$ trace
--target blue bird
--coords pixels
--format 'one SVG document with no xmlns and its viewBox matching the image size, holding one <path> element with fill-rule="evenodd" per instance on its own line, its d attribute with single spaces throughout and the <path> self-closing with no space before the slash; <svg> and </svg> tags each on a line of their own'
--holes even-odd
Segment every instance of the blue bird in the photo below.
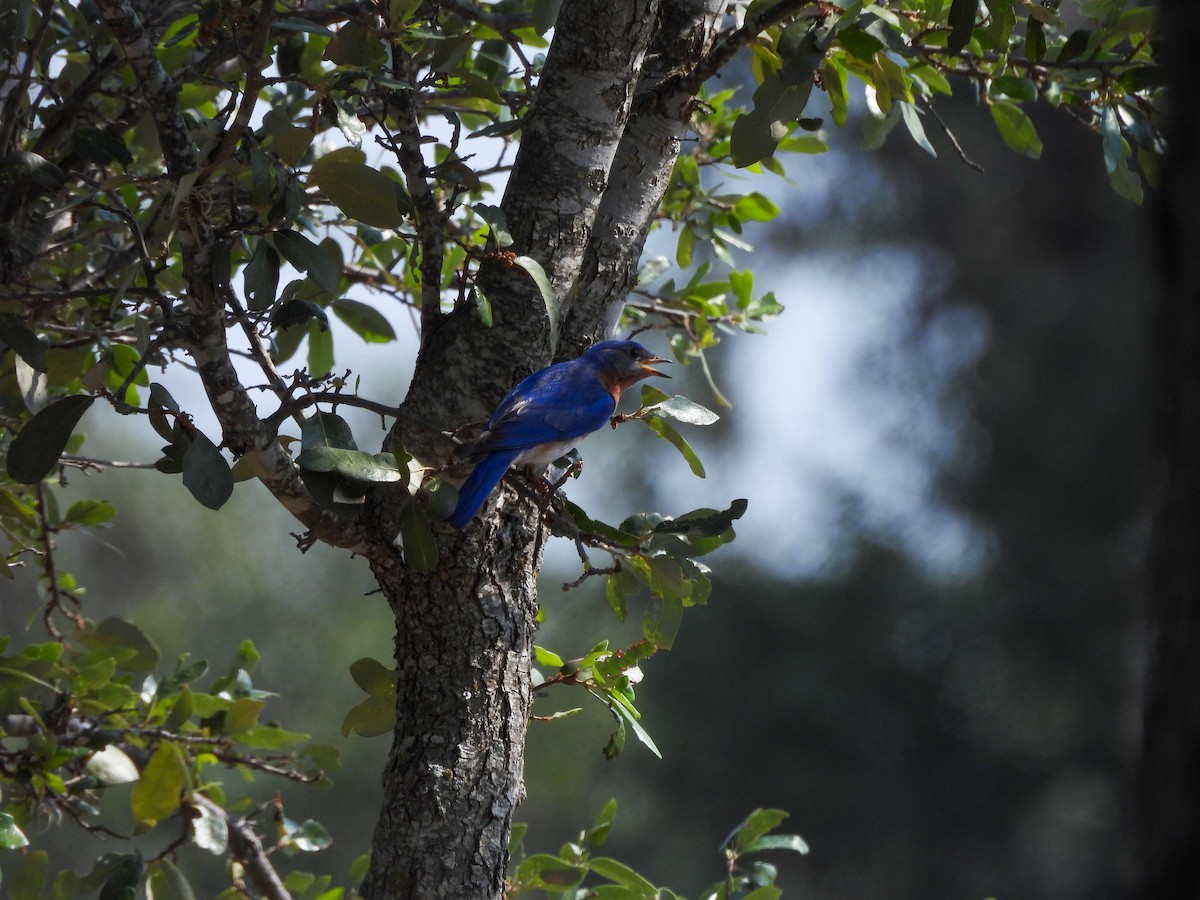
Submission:
<svg viewBox="0 0 1200 900">
<path fill-rule="evenodd" d="M 469 523 L 510 467 L 519 464 L 543 466 L 562 456 L 587 435 L 601 428 L 613 416 L 622 391 L 651 375 L 669 377 L 651 366 L 670 361 L 655 356 L 637 342 L 615 340 L 598 343 L 574 360 L 554 364 L 525 378 L 506 395 L 490 418 L 479 438 L 456 449 L 456 453 L 477 463 L 460 489 L 456 508 L 447 521 L 461 530 Z"/>
</svg>

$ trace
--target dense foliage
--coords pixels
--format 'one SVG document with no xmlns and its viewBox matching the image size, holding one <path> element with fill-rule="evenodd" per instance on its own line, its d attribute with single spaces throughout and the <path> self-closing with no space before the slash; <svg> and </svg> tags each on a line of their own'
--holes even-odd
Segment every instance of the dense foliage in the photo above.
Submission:
<svg viewBox="0 0 1200 900">
<path fill-rule="evenodd" d="M 437 476 L 446 459 L 420 439 L 361 450 L 337 407 L 359 406 L 393 418 L 398 412 L 358 392 L 330 318 L 369 343 L 397 339 L 388 311 L 408 310 L 428 336 L 452 310 L 484 329 L 504 327 L 505 301 L 484 284 L 490 267 L 535 285 L 551 354 L 581 339 L 567 325 L 580 303 L 533 254 L 518 252 L 500 194 L 521 143 L 560 12 L 554 0 L 476 6 L 465 2 L 148 4 L 138 9 L 117 0 L 75 6 L 28 0 L 9 9 L 0 126 L 0 495 L 6 566 L 37 568 L 44 637 L 5 643 L 0 668 L 2 847 L 25 847 L 40 820 L 109 831 L 95 816 L 95 795 L 130 780 L 134 824 L 175 836 L 153 861 L 119 851 L 98 861 L 88 876 L 58 869 L 35 847 L 18 866 L 0 859 L 10 896 L 118 896 L 142 883 L 152 896 L 189 896 L 171 851 L 186 841 L 233 860 L 230 890 L 340 897 L 329 876 L 278 877 L 254 830 L 273 823 L 276 850 L 319 851 L 329 836 L 318 822 L 295 823 L 276 807 L 248 808 L 219 772 L 228 769 L 320 784 L 336 774 L 337 750 L 263 719 L 270 696 L 251 681 L 258 653 L 249 642 L 230 649 L 237 663 L 216 675 L 200 660 L 167 664 L 137 624 L 93 612 L 55 542 L 65 530 L 104 528 L 118 511 L 100 500 L 60 505 L 58 486 L 78 469 L 98 469 L 76 427 L 88 409 L 141 418 L 166 443 L 150 477 L 178 477 L 201 505 L 220 509 L 240 478 L 258 477 L 308 530 L 301 538 L 364 552 L 363 498 L 382 485 L 404 492 L 393 525 L 408 568 L 433 571 L 443 560 L 438 521 L 453 507 L 453 485 Z M 825 128 L 861 120 L 864 146 L 878 149 L 896 125 L 931 155 L 941 146 L 974 165 L 937 110 L 952 90 L 975 92 L 1008 148 L 1036 159 L 1043 146 L 1025 107 L 1042 101 L 1093 130 L 1113 189 L 1136 202 L 1158 169 L 1159 70 L 1152 57 L 1153 9 L 1112 0 L 1076 4 L 923 0 L 847 4 L 779 2 L 722 7 L 713 42 L 697 63 L 633 98 L 633 115 L 679 92 L 692 97 L 689 139 L 651 215 L 655 225 L 677 233 L 674 259 L 646 259 L 620 313 L 622 326 L 662 328 L 679 362 L 700 365 L 720 338 L 782 312 L 774 295 L 755 290 L 743 225 L 775 220 L 780 209 L 761 192 L 728 187 L 731 170 L 784 175 L 780 154 L 825 152 Z M 534 682 L 581 686 L 613 712 L 615 729 L 605 755 L 619 754 L 629 732 L 654 749 L 634 702 L 642 662 L 674 641 L 685 609 L 706 603 L 712 584 L 701 558 L 731 540 L 746 503 L 673 515 L 639 514 L 609 525 L 562 498 L 543 513 L 548 529 L 576 545 L 584 579 L 600 576 L 619 620 L 644 592 L 643 640 L 619 650 L 604 641 L 578 661 L 538 647 Z M 557 856 L 515 854 L 510 890 L 575 891 L 592 874 L 612 889 L 587 896 L 655 896 L 655 887 L 620 863 L 595 855 L 615 815 L 613 809 Z M 770 809 L 753 814 L 727 842 L 729 874 L 708 896 L 776 896 L 769 867 L 734 865 L 755 849 L 804 849 L 799 838 L 769 834 L 783 815 Z M 675 446 L 698 477 L 706 470 L 678 426 L 707 426 L 717 417 L 697 403 L 644 388 L 635 419 Z M 368 698 L 347 712 L 342 733 L 385 734 L 395 724 L 396 672 L 387 664 L 364 658 L 350 672 Z M 192 366 L 224 432 L 205 433 L 152 372 Z M 752 84 L 727 87 L 737 64 Z"/>
</svg>

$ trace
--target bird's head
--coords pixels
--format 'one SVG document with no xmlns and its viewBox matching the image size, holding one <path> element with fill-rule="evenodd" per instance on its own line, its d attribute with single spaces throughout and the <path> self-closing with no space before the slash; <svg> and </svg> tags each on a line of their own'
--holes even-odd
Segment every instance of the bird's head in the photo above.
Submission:
<svg viewBox="0 0 1200 900">
<path fill-rule="evenodd" d="M 671 377 L 652 367 L 656 364 L 670 363 L 670 360 L 655 356 L 643 346 L 633 341 L 621 340 L 600 342 L 583 354 L 592 361 L 602 373 L 623 387 L 627 387 L 649 376 Z"/>
</svg>

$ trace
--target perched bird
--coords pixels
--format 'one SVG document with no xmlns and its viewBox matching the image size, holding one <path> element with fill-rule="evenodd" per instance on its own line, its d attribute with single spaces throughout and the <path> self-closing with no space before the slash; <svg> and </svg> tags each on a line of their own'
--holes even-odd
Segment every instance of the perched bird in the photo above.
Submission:
<svg viewBox="0 0 1200 900">
<path fill-rule="evenodd" d="M 476 466 L 461 487 L 456 508 L 447 521 L 461 530 L 468 524 L 512 464 L 546 465 L 568 452 L 580 439 L 602 427 L 613 416 L 622 391 L 650 375 L 669 377 L 651 366 L 670 361 L 655 356 L 637 342 L 615 340 L 598 343 L 574 360 L 554 364 L 527 377 L 510 391 L 495 410 L 478 439 L 457 449 L 457 454 L 476 461 Z"/>
</svg>

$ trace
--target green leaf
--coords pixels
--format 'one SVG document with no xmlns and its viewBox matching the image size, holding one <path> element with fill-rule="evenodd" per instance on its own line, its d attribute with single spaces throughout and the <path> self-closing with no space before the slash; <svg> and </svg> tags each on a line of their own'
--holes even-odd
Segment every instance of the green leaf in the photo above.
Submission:
<svg viewBox="0 0 1200 900">
<path fill-rule="evenodd" d="M 320 446 L 302 451 L 296 462 L 302 469 L 314 472 L 333 472 L 350 479 L 366 483 L 391 483 L 403 481 L 408 469 L 401 469 L 394 455 L 390 453 L 369 454 L 365 451 Z"/>
<path fill-rule="evenodd" d="M 853 56 L 867 63 L 872 63 L 875 53 L 886 48 L 885 44 L 874 35 L 857 27 L 849 27 L 838 32 L 837 41 L 843 47 Z"/>
<path fill-rule="evenodd" d="M 914 141 L 930 155 L 936 157 L 937 153 L 927 137 L 917 108 L 914 104 L 903 101 L 897 101 L 897 105 L 900 109 L 901 118 Z"/>
<path fill-rule="evenodd" d="M 364 340 L 369 343 L 387 343 L 395 340 L 397 336 L 392 326 L 379 310 L 372 306 L 358 301 L 346 299 L 337 299 L 331 305 L 334 314 Z"/>
<path fill-rule="evenodd" d="M 438 558 L 437 546 L 423 511 L 415 501 L 410 500 L 401 510 L 399 516 L 399 533 L 406 565 L 416 572 L 427 571 L 437 564 Z"/>
<path fill-rule="evenodd" d="M 733 211 L 742 220 L 766 222 L 774 219 L 780 214 L 780 208 L 768 198 L 756 191 L 742 197 L 735 203 Z"/>
<path fill-rule="evenodd" d="M 212 510 L 220 509 L 233 493 L 234 481 L 229 464 L 214 443 L 203 432 L 195 431 L 190 438 L 182 463 L 183 484 L 198 502 Z"/>
<path fill-rule="evenodd" d="M 248 308 L 252 311 L 260 312 L 266 310 L 274 303 L 277 293 L 280 270 L 280 255 L 273 246 L 265 240 L 260 239 L 257 243 L 253 255 L 243 270 L 243 284 Z"/>
<path fill-rule="evenodd" d="M 528 256 L 517 256 L 513 262 L 528 273 L 538 288 L 546 307 L 549 332 L 550 349 L 552 354 L 556 350 L 558 341 L 560 305 L 547 275 L 540 263 Z"/>
<path fill-rule="evenodd" d="M 195 896 L 186 877 L 167 857 L 151 862 L 146 883 L 147 900 L 194 900 Z"/>
<path fill-rule="evenodd" d="M 491 305 L 480 285 L 476 284 L 473 289 L 473 295 L 477 313 L 480 319 L 481 324 L 486 328 L 491 328 L 493 324 L 493 314 Z"/>
<path fill-rule="evenodd" d="M 332 332 L 319 320 L 313 319 L 308 325 L 308 366 L 309 374 L 315 378 L 322 378 L 332 370 L 334 362 Z"/>
<path fill-rule="evenodd" d="M 604 694 L 615 717 L 634 731 L 635 736 L 657 757 L 661 759 L 662 755 L 647 731 L 640 724 L 638 720 L 640 716 L 630 702 L 619 693 L 614 691 Z"/>
<path fill-rule="evenodd" d="M 26 362 L 30 367 L 39 372 L 46 373 L 46 349 L 35 333 L 29 329 L 15 313 L 0 312 L 0 343 L 5 344 Z"/>
<path fill-rule="evenodd" d="M 226 711 L 221 727 L 222 734 L 237 735 L 248 730 L 257 724 L 258 719 L 265 704 L 265 700 L 248 697 L 240 697 L 234 701 Z"/>
<path fill-rule="evenodd" d="M 1044 29 L 1044 24 L 1039 20 L 1031 16 L 1027 21 L 1026 28 L 1025 56 L 1034 62 L 1041 61 L 1045 54 L 1046 44 Z"/>
<path fill-rule="evenodd" d="M 683 270 L 691 266 L 696 242 L 696 229 L 686 224 L 680 232 L 677 242 L 675 258 L 677 266 Z"/>
<path fill-rule="evenodd" d="M 733 501 L 727 510 L 719 511 L 708 508 L 701 508 L 672 519 L 659 522 L 654 528 L 655 533 L 684 533 L 714 536 L 722 533 L 731 527 L 732 522 L 743 515 L 748 507 L 748 500 L 738 499 Z"/>
<path fill-rule="evenodd" d="M 29 841 L 23 832 L 17 825 L 12 815 L 8 813 L 0 813 L 0 849 L 8 850 L 17 849 L 28 845 Z"/>
<path fill-rule="evenodd" d="M 1100 117 L 1103 156 L 1106 168 L 1110 176 L 1115 172 L 1122 159 L 1127 155 L 1120 129 L 1119 117 L 1115 105 L 1109 104 L 1104 107 Z"/>
<path fill-rule="evenodd" d="M 187 785 L 188 776 L 180 751 L 170 742 L 162 741 L 142 770 L 141 776 L 132 789 L 130 802 L 133 816 L 137 822 L 151 826 L 161 822 L 180 808 L 182 794 Z"/>
<path fill-rule="evenodd" d="M 310 322 L 315 320 L 323 327 L 327 329 L 328 325 L 328 316 L 323 308 L 311 300 L 291 296 L 272 311 L 270 318 L 271 325 L 277 332 L 306 325 Z M 285 288 L 285 296 L 289 292 Z"/>
<path fill-rule="evenodd" d="M 766 77 L 753 96 L 753 110 L 740 116 L 734 124 L 730 138 L 731 157 L 736 168 L 744 168 L 773 155 L 781 142 L 792 131 L 792 127 L 802 114 L 813 86 L 811 79 L 798 84 L 785 84 L 778 75 L 773 74 Z"/>
<path fill-rule="evenodd" d="M 40 900 L 47 877 L 49 863 L 48 854 L 43 850 L 35 850 L 27 853 L 23 862 L 6 884 L 8 900 Z"/>
<path fill-rule="evenodd" d="M 107 501 L 95 500 L 79 500 L 70 506 L 64 516 L 63 522 L 86 527 L 98 527 L 108 524 L 115 515 L 115 507 Z"/>
<path fill-rule="evenodd" d="M 133 158 L 129 150 L 121 141 L 105 130 L 92 126 L 82 126 L 71 133 L 70 140 L 72 148 L 78 155 L 91 162 L 101 165 L 116 162 L 126 165 L 133 163 Z"/>
<path fill-rule="evenodd" d="M 282 750 L 312 739 L 310 734 L 289 731 L 272 724 L 256 724 L 237 734 L 236 739 L 239 744 L 253 749 L 274 751 Z"/>
<path fill-rule="evenodd" d="M 992 81 L 990 89 L 993 96 L 1005 95 L 1021 102 L 1035 102 L 1038 97 L 1038 86 L 1032 79 L 1010 75 L 1002 75 L 997 77 Z"/>
<path fill-rule="evenodd" d="M 952 0 L 947 19 L 951 32 L 947 40 L 946 51 L 951 54 L 956 54 L 963 50 L 972 37 L 978 5 L 978 0 Z"/>
<path fill-rule="evenodd" d="M 721 849 L 731 848 L 738 853 L 746 852 L 747 847 L 771 831 L 784 821 L 788 816 L 787 812 L 779 809 L 759 808 L 754 811 L 727 836 L 720 846 Z"/>
<path fill-rule="evenodd" d="M 538 664 L 550 668 L 560 668 L 564 665 L 564 661 L 559 655 L 539 646 L 535 645 L 534 650 L 536 660 Z"/>
<path fill-rule="evenodd" d="M 335 161 L 323 163 L 319 161 L 312 166 L 310 182 L 317 185 L 333 205 L 349 217 L 365 224 L 380 228 L 397 228 L 404 222 L 404 216 L 396 200 L 395 182 L 381 171 L 361 163 L 348 161 Z"/>
<path fill-rule="evenodd" d="M 1043 147 L 1032 122 L 1024 111 L 1014 104 L 1003 101 L 993 101 L 990 106 L 993 118 L 1006 144 L 1014 151 L 1035 159 L 1040 158 Z"/>
<path fill-rule="evenodd" d="M 131 854 L 126 854 L 122 856 L 115 870 L 104 884 L 99 894 L 98 900 L 133 900 L 136 896 L 136 890 L 140 882 L 145 869 L 145 864 L 141 852 L 136 850 Z"/>
<path fill-rule="evenodd" d="M 645 638 L 657 648 L 667 650 L 671 649 L 682 623 L 683 607 L 683 600 L 679 595 L 663 593 L 662 587 L 651 581 L 652 593 L 642 619 L 642 631 Z"/>
<path fill-rule="evenodd" d="M 775 850 L 780 849 L 793 851 L 802 854 L 808 854 L 810 849 L 806 842 L 798 835 L 772 835 L 768 834 L 753 841 L 746 846 L 743 852 L 756 852 L 766 850 Z"/>
<path fill-rule="evenodd" d="M 578 528 L 584 531 L 599 535 L 608 541 L 621 546 L 635 546 L 640 539 L 636 534 L 616 528 L 603 522 L 590 518 L 584 510 L 569 500 L 564 500 L 564 506 Z"/>
<path fill-rule="evenodd" d="M 517 883 L 533 888 L 555 887 L 560 893 L 563 889 L 579 884 L 587 874 L 587 870 L 570 862 L 549 854 L 535 854 L 525 858 L 518 867 L 515 878 Z"/>
<path fill-rule="evenodd" d="M 36 153 L 29 151 L 11 151 L 0 162 L 0 186 L 24 182 L 32 186 L 38 194 L 54 192 L 62 188 L 66 182 L 66 176 L 58 166 Z"/>
<path fill-rule="evenodd" d="M 395 702 L 371 695 L 350 709 L 343 721 L 341 732 L 345 738 L 353 732 L 366 737 L 376 736 L 391 732 L 395 725 Z"/>
<path fill-rule="evenodd" d="M 272 239 L 276 247 L 286 260 L 296 268 L 307 273 L 320 288 L 329 292 L 336 292 L 341 276 L 340 266 L 316 244 L 300 233 L 290 230 L 280 230 L 273 234 Z"/>
<path fill-rule="evenodd" d="M 562 5 L 563 0 L 534 0 L 532 12 L 533 26 L 537 33 L 544 36 L 554 25 Z"/>
<path fill-rule="evenodd" d="M 75 395 L 56 400 L 34 416 L 13 439 L 8 448 L 6 467 L 9 475 L 14 481 L 26 484 L 37 484 L 54 469 L 80 419 L 93 403 L 94 397 L 83 395 Z"/>
<path fill-rule="evenodd" d="M 304 451 L 321 446 L 341 449 L 356 450 L 357 446 L 348 423 L 340 416 L 332 412 L 316 411 L 303 425 L 301 431 L 301 446 Z"/>
<path fill-rule="evenodd" d="M 118 667 L 126 671 L 141 672 L 150 672 L 155 670 L 159 664 L 160 654 L 159 649 L 139 627 L 128 621 L 117 617 L 108 617 L 95 626 L 85 630 L 81 637 L 84 645 L 90 649 L 117 648 L 131 650 L 133 654 L 116 657 Z"/>
<path fill-rule="evenodd" d="M 606 878 L 615 883 L 635 891 L 638 896 L 653 900 L 657 895 L 657 890 L 654 885 L 627 865 L 612 858 L 597 857 L 589 860 L 587 864 L 591 873 Z"/>
<path fill-rule="evenodd" d="M 1110 184 L 1119 195 L 1132 202 L 1140 204 L 1145 196 L 1140 177 L 1128 167 L 1127 159 L 1122 158 L 1115 169 L 1109 176 Z"/>
<path fill-rule="evenodd" d="M 652 417 L 647 417 L 642 420 L 653 432 L 673 445 L 677 449 L 687 462 L 693 474 L 701 478 L 706 477 L 706 472 L 700 459 L 690 445 L 682 435 L 662 418 Z"/>
<path fill-rule="evenodd" d="M 369 695 L 394 701 L 396 693 L 397 672 L 384 666 L 380 661 L 370 657 L 365 657 L 357 660 L 350 665 L 350 672 L 355 683 Z"/>
<path fill-rule="evenodd" d="M 315 852 L 327 848 L 332 842 L 332 838 L 324 826 L 314 820 L 308 819 L 294 830 L 285 835 L 285 839 L 303 852 Z"/>
<path fill-rule="evenodd" d="M 828 95 L 831 105 L 831 115 L 835 123 L 840 126 L 845 126 L 847 119 L 849 100 L 847 86 L 847 73 L 844 67 L 828 57 L 823 64 L 822 73 L 822 82 Z"/>
</svg>

